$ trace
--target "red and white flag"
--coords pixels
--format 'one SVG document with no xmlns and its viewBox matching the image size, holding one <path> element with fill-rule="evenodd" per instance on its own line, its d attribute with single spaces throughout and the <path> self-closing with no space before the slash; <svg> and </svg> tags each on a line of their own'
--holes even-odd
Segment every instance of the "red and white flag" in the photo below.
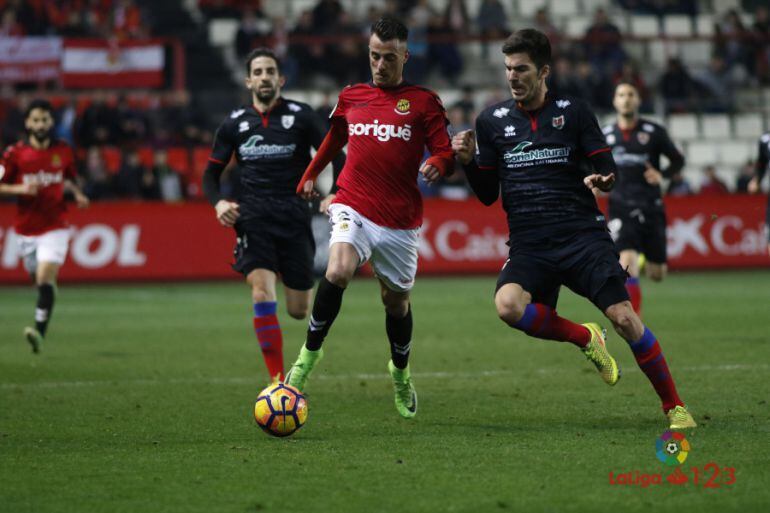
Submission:
<svg viewBox="0 0 770 513">
<path fill-rule="evenodd" d="M 33 82 L 59 79 L 59 64 L 62 53 L 62 39 L 57 37 L 0 37 L 0 83 L 15 82 Z"/>
<path fill-rule="evenodd" d="M 163 86 L 163 71 L 165 63 L 164 47 L 160 42 L 137 41 L 114 41 L 83 39 L 65 39 L 62 61 L 62 83 L 65 88 L 150 88 Z"/>
</svg>

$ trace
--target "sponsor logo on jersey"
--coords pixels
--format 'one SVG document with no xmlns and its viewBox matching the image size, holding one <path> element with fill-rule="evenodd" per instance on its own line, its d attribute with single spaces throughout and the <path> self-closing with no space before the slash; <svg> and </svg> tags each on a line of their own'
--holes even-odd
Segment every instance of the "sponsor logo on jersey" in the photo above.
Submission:
<svg viewBox="0 0 770 513">
<path fill-rule="evenodd" d="M 518 144 L 511 150 L 505 153 L 503 158 L 509 168 L 523 167 L 529 165 L 562 163 L 566 161 L 570 153 L 570 148 L 566 147 L 549 148 L 537 149 L 526 151 L 525 150 L 534 143 L 528 141 L 523 141 Z"/>
<path fill-rule="evenodd" d="M 282 115 L 281 118 L 281 124 L 283 128 L 288 130 L 289 129 L 293 126 L 295 120 L 295 116 L 293 115 Z"/>
<path fill-rule="evenodd" d="M 63 182 L 63 174 L 61 171 L 54 173 L 50 173 L 40 169 L 37 173 L 31 174 L 25 174 L 23 177 L 23 184 L 37 184 L 38 186 L 45 187 Z"/>
<path fill-rule="evenodd" d="M 627 151 L 625 147 L 621 146 L 617 146 L 612 149 L 613 158 L 619 167 L 640 166 L 645 166 L 649 159 L 649 155 L 646 153 L 632 153 Z"/>
<path fill-rule="evenodd" d="M 493 115 L 493 116 L 498 118 L 502 118 L 508 114 L 510 110 L 510 109 L 502 107 L 494 110 Z"/>
<path fill-rule="evenodd" d="M 404 115 L 409 114 L 410 108 L 410 101 L 407 99 L 399 99 L 397 102 L 395 111 L 397 114 Z"/>
<path fill-rule="evenodd" d="M 558 107 L 562 109 L 563 109 L 571 105 L 571 102 L 568 100 L 558 100 L 555 102 L 557 106 Z"/>
<path fill-rule="evenodd" d="M 505 137 L 511 137 L 516 135 L 516 130 L 514 126 L 513 125 L 509 125 L 504 128 L 504 133 Z"/>
<path fill-rule="evenodd" d="M 637 132 L 637 139 L 640 144 L 645 145 L 649 142 L 650 138 L 650 137 L 649 133 L 645 132 Z"/>
<path fill-rule="evenodd" d="M 361 123 L 352 124 L 348 125 L 349 131 L 349 136 L 359 136 L 363 135 L 376 137 L 380 142 L 386 142 L 393 138 L 401 139 L 408 142 L 412 136 L 411 125 L 407 124 L 403 126 L 398 126 L 390 124 L 380 124 L 375 118 L 374 123 L 369 124 Z"/>
<path fill-rule="evenodd" d="M 296 144 L 283 145 L 275 144 L 256 144 L 265 138 L 259 135 L 252 135 L 246 142 L 239 146 L 238 150 L 242 160 L 277 159 L 291 157 L 296 149 Z"/>
<path fill-rule="evenodd" d="M 559 130 L 563 129 L 565 122 L 564 114 L 559 116 L 555 117 L 552 118 L 552 126 L 557 129 Z"/>
</svg>

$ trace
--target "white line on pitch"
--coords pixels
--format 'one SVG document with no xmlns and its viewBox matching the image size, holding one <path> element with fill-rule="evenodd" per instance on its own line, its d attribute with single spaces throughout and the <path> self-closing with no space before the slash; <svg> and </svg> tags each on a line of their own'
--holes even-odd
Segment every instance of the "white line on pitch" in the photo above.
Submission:
<svg viewBox="0 0 770 513">
<path fill-rule="evenodd" d="M 147 385 L 151 386 L 183 384 L 218 384 L 222 385 L 261 384 L 260 378 L 254 377 L 199 377 L 192 378 L 145 379 L 119 380 L 67 381 L 54 382 L 24 383 L 0 383 L 0 390 L 17 389 L 44 389 L 136 385 Z M 470 372 L 433 372 L 413 373 L 416 379 L 441 379 L 472 378 L 531 374 L 531 370 L 515 370 L 494 370 Z M 727 372 L 749 370 L 770 370 L 770 364 L 724 364 L 718 365 L 687 366 L 675 368 L 674 372 Z M 386 373 L 352 373 L 348 374 L 322 374 L 314 376 L 314 380 L 370 380 L 385 379 L 389 377 Z M 551 374 L 563 371 L 563 367 L 538 368 L 534 372 L 538 374 Z M 638 368 L 624 369 L 623 373 L 640 372 Z"/>
</svg>

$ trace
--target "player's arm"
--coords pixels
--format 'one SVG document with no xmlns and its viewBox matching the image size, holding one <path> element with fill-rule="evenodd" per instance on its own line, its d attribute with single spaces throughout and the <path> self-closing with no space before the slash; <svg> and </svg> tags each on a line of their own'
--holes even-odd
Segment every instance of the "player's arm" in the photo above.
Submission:
<svg viewBox="0 0 770 513">
<path fill-rule="evenodd" d="M 469 184 L 476 195 L 483 204 L 488 206 L 494 204 L 498 197 L 500 188 L 498 172 L 496 151 L 493 145 L 487 140 L 486 133 L 480 119 L 476 120 L 476 134 L 471 130 L 466 130 L 455 135 L 452 139 L 452 148 L 458 160 L 462 165 Z"/>
<path fill-rule="evenodd" d="M 448 122 L 444 109 L 437 98 L 431 97 L 428 102 L 424 118 L 424 127 L 426 138 L 426 144 L 431 155 L 423 164 L 419 171 L 428 184 L 434 183 L 441 177 L 450 174 L 454 169 L 454 155 L 447 130 Z"/>
<path fill-rule="evenodd" d="M 14 156 L 13 147 L 8 147 L 0 160 L 0 195 L 7 196 L 26 195 L 33 196 L 37 194 L 39 186 L 35 183 L 28 183 L 18 184 L 14 183 L 17 170 Z"/>
<path fill-rule="evenodd" d="M 767 170 L 770 159 L 770 150 L 767 143 L 766 137 L 770 137 L 770 136 L 763 136 L 759 142 L 758 155 L 755 166 L 755 175 L 749 183 L 748 186 L 748 192 L 754 194 L 760 192 L 760 184 Z"/>
<path fill-rule="evenodd" d="M 345 164 L 346 156 L 344 151 L 340 151 L 332 161 L 333 182 L 330 192 L 320 203 L 319 208 L 319 212 L 326 212 L 327 208 L 335 198 L 338 189 L 337 180 Z M 317 151 L 323 142 L 327 129 L 326 122 L 317 114 L 311 111 L 310 134 L 311 144 Z"/>
<path fill-rule="evenodd" d="M 595 116 L 584 103 L 580 102 L 576 105 L 580 127 L 579 134 L 579 146 L 582 150 L 594 169 L 594 173 L 590 174 L 584 178 L 584 184 L 596 194 L 597 191 L 607 192 L 611 190 L 615 181 L 616 165 L 611 150 L 606 143 L 606 139 Z"/>
<path fill-rule="evenodd" d="M 331 120 L 331 127 L 319 148 L 316 154 L 306 169 L 296 189 L 296 193 L 306 199 L 311 199 L 319 195 L 314 189 L 315 181 L 318 176 L 323 170 L 334 158 L 338 156 L 342 149 L 347 144 L 348 138 L 348 132 L 347 123 L 344 118 L 335 116 Z"/>
<path fill-rule="evenodd" d="M 80 208 L 87 208 L 90 204 L 90 200 L 85 194 L 77 183 L 72 179 L 64 179 L 63 186 L 64 190 L 73 194 L 77 205 Z"/>
<path fill-rule="evenodd" d="M 646 163 L 646 168 L 644 174 L 645 180 L 652 185 L 659 185 L 664 177 L 669 179 L 684 168 L 685 158 L 677 148 L 663 128 L 659 127 L 662 144 L 661 153 L 667 157 L 669 161 L 669 165 L 663 170 L 658 170 L 649 162 Z"/>
<path fill-rule="evenodd" d="M 209 202 L 215 209 L 217 219 L 224 227 L 233 227 L 239 216 L 239 204 L 223 197 L 221 191 L 220 178 L 232 154 L 234 146 L 228 134 L 226 121 L 217 130 L 211 155 L 204 173 L 202 181 L 204 194 Z"/>
</svg>

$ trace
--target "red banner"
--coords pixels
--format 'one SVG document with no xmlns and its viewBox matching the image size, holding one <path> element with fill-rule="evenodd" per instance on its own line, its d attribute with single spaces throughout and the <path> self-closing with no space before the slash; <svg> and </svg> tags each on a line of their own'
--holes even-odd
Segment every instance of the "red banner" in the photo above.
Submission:
<svg viewBox="0 0 770 513">
<path fill-rule="evenodd" d="M 163 86 L 163 71 L 165 64 L 165 53 L 163 44 L 157 41 L 127 41 L 88 39 L 65 39 L 61 65 L 62 73 L 62 83 L 65 88 L 149 88 Z"/>
<path fill-rule="evenodd" d="M 234 233 L 217 224 L 212 208 L 206 204 L 167 205 L 156 203 L 99 203 L 86 210 L 72 209 L 69 217 L 73 230 L 68 259 L 61 272 L 61 281 L 197 280 L 202 279 L 238 278 L 231 268 Z M 677 197 L 667 201 L 670 267 L 676 269 L 770 267 L 764 228 L 766 200 L 763 196 Z M 487 208 L 476 201 L 427 200 L 426 204 L 419 267 L 420 274 L 450 274 L 497 273 L 507 257 L 507 231 L 504 214 L 499 203 Z M 12 228 L 14 205 L 0 205 L 0 283 L 28 283 Z M 328 229 L 328 223 L 318 222 L 319 249 Z"/>
</svg>

